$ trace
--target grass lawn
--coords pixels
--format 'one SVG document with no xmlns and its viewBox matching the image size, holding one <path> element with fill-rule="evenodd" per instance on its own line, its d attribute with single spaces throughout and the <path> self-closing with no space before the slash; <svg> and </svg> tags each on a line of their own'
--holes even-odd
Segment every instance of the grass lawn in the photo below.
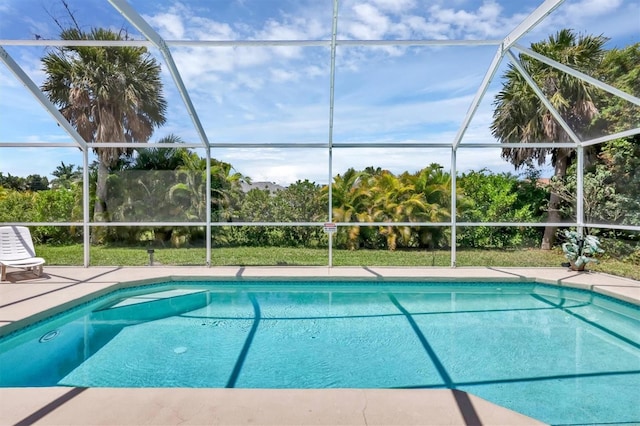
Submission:
<svg viewBox="0 0 640 426">
<path fill-rule="evenodd" d="M 263 247 L 238 247 L 234 248 L 212 248 L 212 266 L 328 266 L 328 251 L 323 249 Z M 351 251 L 343 250 L 333 250 L 333 266 L 393 266 L 402 267 L 421 266 L 450 266 L 450 251 L 386 251 L 364 250 Z M 457 266 L 548 267 L 558 267 L 565 259 L 560 250 L 545 251 L 534 249 L 517 249 L 513 250 L 457 250 Z M 144 247 L 122 247 L 94 246 L 90 253 L 92 266 L 141 266 L 149 264 L 149 255 Z M 155 248 L 154 263 L 165 265 L 206 265 L 206 253 L 204 248 Z M 35 251 L 51 265 L 79 266 L 83 264 L 83 245 L 60 246 L 37 246 Z M 589 269 L 640 280 L 640 265 L 624 263 L 614 259 L 603 259 L 600 263 L 588 265 Z"/>
</svg>

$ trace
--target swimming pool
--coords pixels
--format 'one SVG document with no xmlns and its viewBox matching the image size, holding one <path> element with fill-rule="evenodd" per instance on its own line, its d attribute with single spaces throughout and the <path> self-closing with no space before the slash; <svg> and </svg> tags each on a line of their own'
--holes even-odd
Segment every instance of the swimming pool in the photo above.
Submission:
<svg viewBox="0 0 640 426">
<path fill-rule="evenodd" d="M 480 283 L 450 284 L 391 282 L 293 283 L 295 282 L 177 282 L 121 290 L 0 340 L 0 386 L 186 387 L 313 388 L 447 388 L 463 390 L 550 424 L 640 422 L 637 393 L 640 382 L 640 308 L 589 292 L 530 283 Z"/>
</svg>

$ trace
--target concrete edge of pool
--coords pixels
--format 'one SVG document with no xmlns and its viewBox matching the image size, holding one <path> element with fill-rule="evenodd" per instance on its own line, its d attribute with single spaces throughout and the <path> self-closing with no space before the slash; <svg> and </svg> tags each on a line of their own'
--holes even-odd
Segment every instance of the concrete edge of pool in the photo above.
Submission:
<svg viewBox="0 0 640 426">
<path fill-rule="evenodd" d="M 212 424 L 221 425 L 370 425 L 539 425 L 543 423 L 506 409 L 464 392 L 445 390 L 321 389 L 298 390 L 294 389 L 265 390 L 261 389 L 160 389 L 66 388 L 0 388 L 1 420 L 4 424 L 20 425 L 33 424 L 64 425 L 159 425 L 185 424 L 198 425 Z"/>
<path fill-rule="evenodd" d="M 407 425 L 430 424 L 542 424 L 537 421 L 464 392 L 445 390 L 328 389 L 297 390 L 293 389 L 170 389 L 82 388 L 52 387 L 48 388 L 0 388 L 0 424 L 241 424 L 332 424 L 400 424 Z M 435 268 L 343 267 L 141 267 L 135 268 L 113 267 L 46 267 L 41 278 L 24 271 L 10 269 L 5 282 L 0 283 L 0 336 L 120 287 L 173 280 L 236 279 L 256 280 L 265 277 L 283 279 L 301 279 L 405 280 L 418 279 L 438 282 L 456 280 L 474 281 L 533 282 L 585 289 L 640 305 L 640 282 L 606 274 L 573 272 L 563 268 Z"/>
</svg>

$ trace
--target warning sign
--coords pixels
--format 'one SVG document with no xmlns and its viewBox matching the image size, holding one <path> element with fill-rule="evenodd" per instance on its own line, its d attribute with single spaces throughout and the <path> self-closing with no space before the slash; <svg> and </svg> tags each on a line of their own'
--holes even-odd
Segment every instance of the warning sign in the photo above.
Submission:
<svg viewBox="0 0 640 426">
<path fill-rule="evenodd" d="M 324 231 L 327 233 L 334 233 L 337 231 L 337 227 L 336 223 L 324 223 Z"/>
</svg>

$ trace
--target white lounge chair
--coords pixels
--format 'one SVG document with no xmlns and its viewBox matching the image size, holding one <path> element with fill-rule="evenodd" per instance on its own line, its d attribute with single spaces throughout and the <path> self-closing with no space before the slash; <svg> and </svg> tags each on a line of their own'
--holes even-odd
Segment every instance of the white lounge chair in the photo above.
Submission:
<svg viewBox="0 0 640 426">
<path fill-rule="evenodd" d="M 2 226 L 0 230 L 0 281 L 6 281 L 6 270 L 7 266 L 19 268 L 27 270 L 32 270 L 37 276 L 41 275 L 45 261 L 43 258 L 36 257 L 33 243 L 29 229 L 22 226 Z"/>
</svg>

